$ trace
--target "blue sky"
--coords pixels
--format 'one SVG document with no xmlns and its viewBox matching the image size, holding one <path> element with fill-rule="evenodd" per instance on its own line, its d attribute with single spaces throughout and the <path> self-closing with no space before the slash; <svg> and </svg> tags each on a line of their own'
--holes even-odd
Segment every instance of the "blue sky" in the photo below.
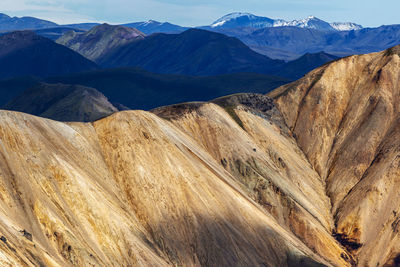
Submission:
<svg viewBox="0 0 400 267">
<path fill-rule="evenodd" d="M 253 13 L 257 15 L 290 20 L 302 18 L 313 15 L 329 22 L 342 21 L 352 21 L 367 26 L 378 26 L 386 24 L 400 24 L 400 17 L 398 13 L 400 6 L 399 0 L 309 0 L 222 0 L 218 1 L 206 0 L 201 1 L 189 0 L 0 0 L 0 12 L 15 16 L 33 16 L 54 21 L 59 23 L 94 22 L 120 23 L 147 20 L 152 19 L 160 21 L 167 21 L 185 26 L 193 26 L 208 25 L 218 18 L 228 13 L 239 11 Z"/>
</svg>

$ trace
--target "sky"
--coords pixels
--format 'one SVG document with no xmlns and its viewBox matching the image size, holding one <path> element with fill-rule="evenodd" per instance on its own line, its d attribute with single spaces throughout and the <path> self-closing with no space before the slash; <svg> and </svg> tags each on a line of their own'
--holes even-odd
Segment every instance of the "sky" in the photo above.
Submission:
<svg viewBox="0 0 400 267">
<path fill-rule="evenodd" d="M 400 24 L 400 17 L 398 13 L 400 6 L 400 0 L 273 0 L 222 0 L 218 1 L 206 0 L 84 0 L 0 0 L 0 12 L 13 16 L 32 16 L 53 21 L 60 24 L 84 22 L 106 22 L 114 24 L 149 20 L 166 21 L 184 26 L 197 26 L 208 25 L 220 17 L 232 12 L 247 12 L 276 19 L 284 19 L 288 20 L 299 19 L 312 15 L 329 22 L 344 22 L 351 21 L 367 27 L 373 27 L 390 24 Z"/>
</svg>

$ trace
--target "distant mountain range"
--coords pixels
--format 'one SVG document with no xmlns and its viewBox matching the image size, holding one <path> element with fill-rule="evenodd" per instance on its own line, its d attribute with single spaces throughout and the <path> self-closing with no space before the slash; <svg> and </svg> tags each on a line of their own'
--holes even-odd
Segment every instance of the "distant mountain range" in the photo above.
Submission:
<svg viewBox="0 0 400 267">
<path fill-rule="evenodd" d="M 326 22 L 313 16 L 303 19 L 290 21 L 259 16 L 248 13 L 236 12 L 222 17 L 209 25 L 194 27 L 196 28 L 220 33 L 237 38 L 243 42 L 253 50 L 274 59 L 290 61 L 300 57 L 306 53 L 318 53 L 322 51 L 340 57 L 356 54 L 360 54 L 380 51 L 396 45 L 400 43 L 400 25 L 391 25 L 374 28 L 364 28 L 360 25 L 352 22 Z M 39 34 L 53 40 L 57 39 L 70 30 L 81 33 L 99 25 L 98 23 L 83 23 L 64 25 L 60 25 L 50 22 L 28 17 L 18 18 L 12 18 L 6 15 L 2 15 L 2 32 L 23 29 L 34 29 Z M 127 23 L 123 26 L 137 29 L 147 35 L 155 33 L 180 34 L 190 28 L 184 27 L 166 22 L 150 21 Z"/>
<path fill-rule="evenodd" d="M 256 53 L 236 38 L 226 36 L 222 34 L 196 29 L 191 29 L 179 34 L 154 34 L 140 41 L 127 44 L 120 47 L 112 51 L 99 60 L 98 63 L 102 66 L 110 68 L 119 67 L 140 67 L 152 72 L 161 73 L 168 73 L 192 75 L 216 75 L 220 74 L 244 72 L 263 73 L 270 73 L 285 62 L 277 60 L 273 60 L 263 55 Z"/>
<path fill-rule="evenodd" d="M 363 28 L 362 26 L 354 23 L 349 22 L 341 23 L 342 22 L 329 23 L 317 18 L 314 16 L 310 16 L 305 19 L 299 20 L 287 21 L 280 19 L 273 19 L 266 17 L 255 16 L 255 15 L 248 13 L 244 13 L 238 12 L 236 13 L 232 13 L 222 17 L 209 26 L 212 28 L 257 28 L 255 29 L 274 27 L 285 27 L 289 26 L 294 27 L 307 28 L 325 31 L 339 31 L 358 30 Z"/>
<path fill-rule="evenodd" d="M 314 57 L 308 56 L 306 62 L 299 64 L 295 61 L 289 64 L 279 60 L 274 60 L 266 56 L 256 53 L 236 38 L 200 29 L 190 29 L 180 34 L 154 34 L 146 37 L 136 30 L 120 26 L 112 26 L 105 24 L 97 26 L 85 33 L 77 34 L 73 32 L 67 33 L 56 42 L 67 46 L 103 67 L 107 68 L 130 67 L 139 67 L 152 72 L 191 75 L 214 75 L 245 72 L 277 75 L 291 79 L 297 79 L 312 69 L 337 58 L 337 57 L 323 53 L 315 54 Z"/>
<path fill-rule="evenodd" d="M 220 29 L 239 28 L 253 28 L 257 29 L 269 27 L 281 27 L 290 26 L 304 28 L 308 28 L 326 31 L 339 31 L 358 30 L 364 28 L 360 25 L 355 23 L 349 22 L 344 23 L 340 22 L 329 23 L 317 18 L 313 16 L 310 16 L 305 19 L 299 20 L 288 21 L 280 19 L 273 19 L 266 17 L 257 16 L 249 13 L 236 12 L 224 16 L 214 22 L 210 25 L 194 27 L 197 28 L 216 28 Z M 0 14 L 0 31 L 52 28 L 59 26 L 79 29 L 84 30 L 88 30 L 100 24 L 98 23 L 79 23 L 75 24 L 59 25 L 53 22 L 52 22 L 31 17 L 10 17 L 4 14 Z M 127 23 L 121 25 L 138 29 L 139 30 L 146 34 L 159 33 L 180 33 L 190 28 L 188 27 L 184 27 L 166 22 L 160 22 L 153 20 L 148 21 Z"/>
<path fill-rule="evenodd" d="M 285 60 L 290 60 L 306 53 L 316 53 L 322 51 L 341 57 L 350 55 L 377 52 L 394 46 L 400 43 L 400 25 L 390 25 L 388 26 L 382 26 L 378 28 L 365 28 L 360 30 L 335 32 L 329 31 L 329 32 L 297 27 L 287 27 L 265 28 L 248 33 L 221 31 L 225 34 L 237 37 L 254 50 L 273 58 L 284 58 L 286 54 L 290 56 Z"/>
</svg>

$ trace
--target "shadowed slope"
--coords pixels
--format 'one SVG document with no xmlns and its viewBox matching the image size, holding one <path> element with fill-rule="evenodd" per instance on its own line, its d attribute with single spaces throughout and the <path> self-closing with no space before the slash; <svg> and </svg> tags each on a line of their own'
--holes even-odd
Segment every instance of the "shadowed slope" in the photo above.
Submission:
<svg viewBox="0 0 400 267">
<path fill-rule="evenodd" d="M 104 95 L 92 88 L 76 85 L 50 84 L 40 83 L 40 84 L 27 90 L 4 106 L 3 109 L 19 111 L 59 121 L 83 121 L 81 122 L 94 121 L 106 117 L 118 111 L 107 99 Z"/>
<path fill-rule="evenodd" d="M 158 73 L 168 73 L 198 75 L 213 75 L 230 73 L 245 72 L 268 73 L 283 63 L 282 61 L 270 59 L 253 51 L 236 38 L 230 37 L 217 33 L 196 29 L 191 29 L 179 34 L 155 34 L 148 37 L 141 41 L 132 43 L 119 48 L 99 59 L 99 64 L 106 67 L 121 67 L 134 66 Z"/>
<path fill-rule="evenodd" d="M 51 76 L 98 69 L 97 65 L 75 52 L 46 38 L 39 36 L 32 32 L 28 31 L 19 31 L 10 33 L 0 36 L 0 79 L 26 75 L 33 75 L 43 77 Z"/>
</svg>

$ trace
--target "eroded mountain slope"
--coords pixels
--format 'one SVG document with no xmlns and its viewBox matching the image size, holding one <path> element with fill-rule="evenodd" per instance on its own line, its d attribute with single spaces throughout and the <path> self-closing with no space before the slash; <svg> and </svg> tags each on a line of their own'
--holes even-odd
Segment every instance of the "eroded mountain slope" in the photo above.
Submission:
<svg viewBox="0 0 400 267">
<path fill-rule="evenodd" d="M 168 119 L 199 143 L 221 165 L 232 174 L 232 178 L 242 186 L 249 196 L 259 203 L 266 210 L 274 216 L 279 223 L 289 229 L 314 251 L 336 265 L 344 266 L 352 262 L 351 257 L 332 236 L 333 222 L 330 211 L 330 202 L 325 193 L 325 185 L 314 170 L 292 137 L 288 135 L 287 130 L 279 113 L 274 106 L 270 98 L 261 95 L 251 94 L 241 94 L 215 100 L 221 107 L 214 104 L 198 103 L 183 104 L 160 108 L 153 111 L 160 116 Z"/>
<path fill-rule="evenodd" d="M 332 203 L 332 213 L 334 217 L 337 237 L 353 254 L 358 260 L 359 266 L 380 266 L 386 263 L 394 264 L 394 260 L 400 253 L 398 234 L 399 195 L 398 191 L 399 179 L 399 121 L 400 115 L 399 108 L 400 46 L 382 52 L 359 56 L 354 56 L 339 60 L 316 70 L 297 82 L 280 88 L 270 94 L 275 100 L 297 142 L 315 169 L 326 183 L 327 193 Z"/>
<path fill-rule="evenodd" d="M 0 111 L 0 236 L 0 261 L 2 265 L 89 266 L 154 265 L 202 265 L 225 266 L 237 265 L 294 266 L 318 266 L 320 262 L 329 266 L 329 262 L 316 255 L 284 226 L 280 225 L 277 220 L 247 196 L 227 171 L 190 137 L 168 122 L 151 113 L 139 111 L 121 112 L 91 124 L 77 123 L 65 124 L 16 112 Z M 232 121 L 226 112 L 227 120 Z"/>
</svg>

